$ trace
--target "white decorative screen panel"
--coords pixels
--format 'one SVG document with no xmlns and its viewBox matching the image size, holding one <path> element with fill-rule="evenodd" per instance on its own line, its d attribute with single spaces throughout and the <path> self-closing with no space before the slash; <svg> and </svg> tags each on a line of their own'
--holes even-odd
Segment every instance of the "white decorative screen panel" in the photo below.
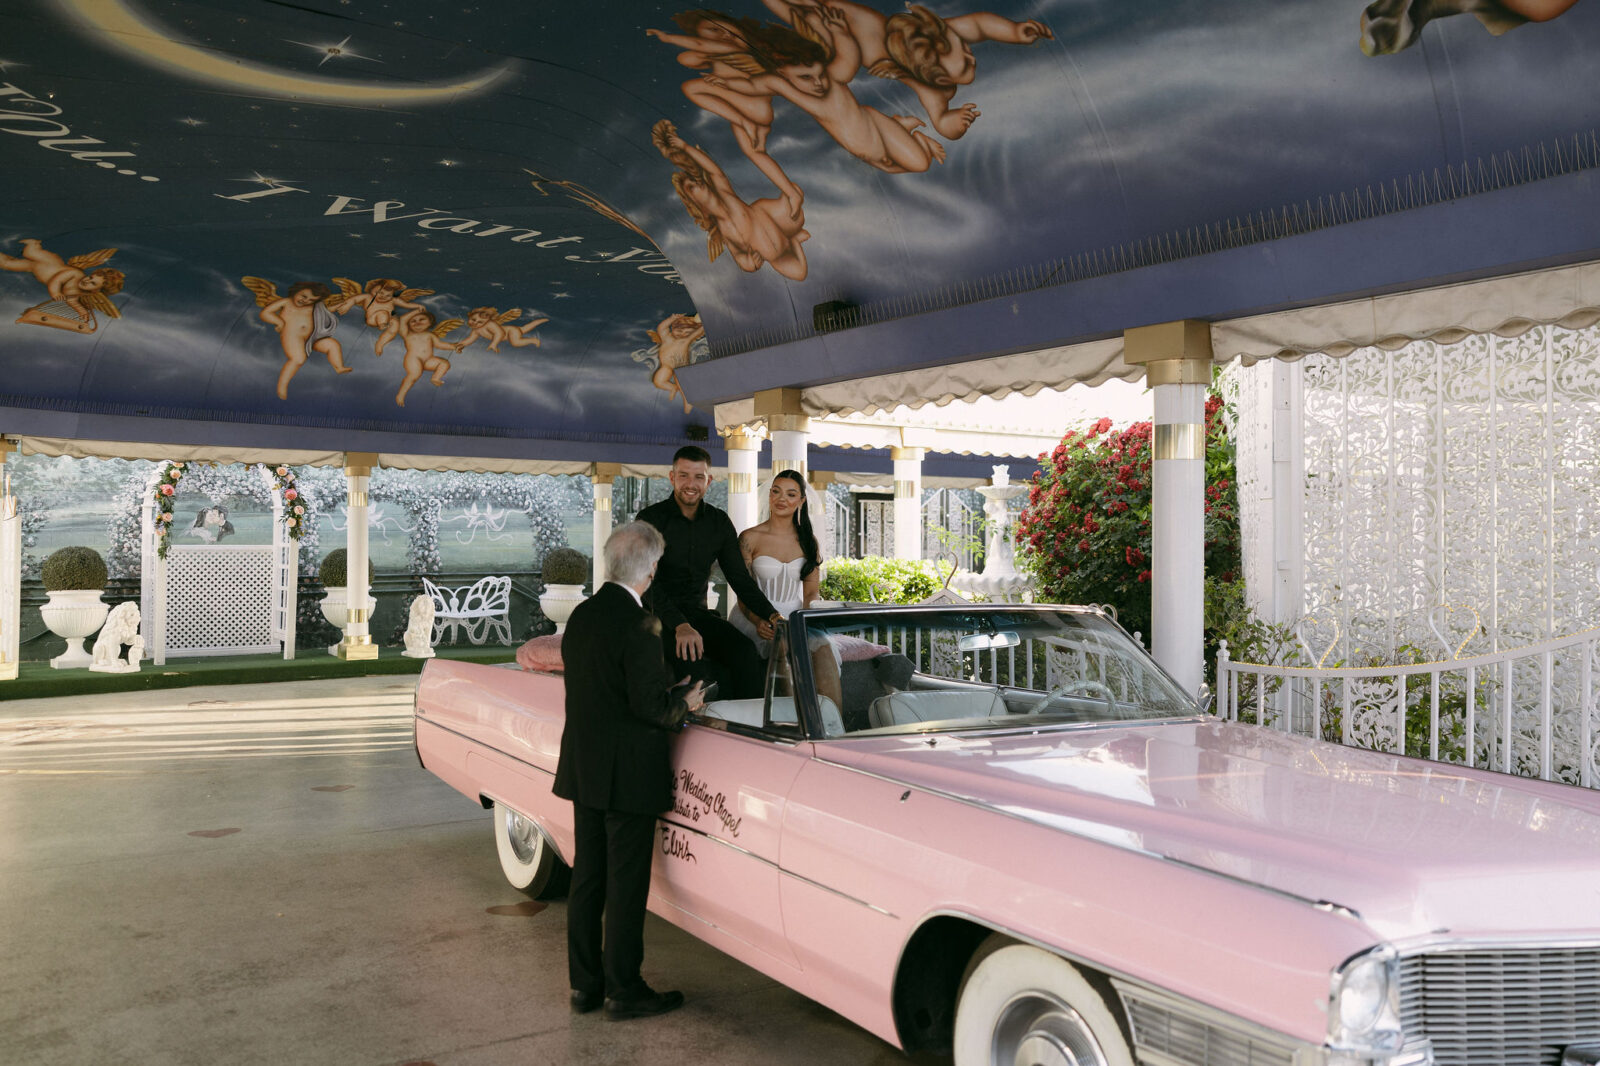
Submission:
<svg viewBox="0 0 1600 1066">
<path fill-rule="evenodd" d="M 269 546 L 173 546 L 167 556 L 167 594 L 166 647 L 169 654 L 189 655 L 277 652 L 281 647 L 274 638 L 274 614 L 278 606 L 275 550 Z"/>
<path fill-rule="evenodd" d="M 1426 621 L 1429 610 L 1445 602 L 1477 610 L 1483 630 L 1460 654 L 1506 649 L 1578 631 L 1600 620 L 1600 329 L 1569 330 L 1537 327 L 1518 337 L 1473 336 L 1453 345 L 1417 342 L 1393 352 L 1367 348 L 1341 359 L 1310 357 L 1304 363 L 1305 545 L 1304 600 L 1307 614 L 1337 620 L 1344 632 L 1343 649 L 1381 655 L 1407 644 L 1437 652 L 1442 645 Z M 1452 649 L 1472 629 L 1465 612 L 1455 615 L 1456 631 L 1444 633 Z"/>
</svg>

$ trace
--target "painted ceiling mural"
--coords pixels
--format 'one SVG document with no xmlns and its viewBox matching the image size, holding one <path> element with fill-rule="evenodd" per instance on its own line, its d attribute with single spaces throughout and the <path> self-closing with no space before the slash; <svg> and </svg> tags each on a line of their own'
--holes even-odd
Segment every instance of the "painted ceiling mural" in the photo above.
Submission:
<svg viewBox="0 0 1600 1066">
<path fill-rule="evenodd" d="M 709 423 L 677 389 L 677 368 L 810 325 L 815 304 L 915 300 L 999 273 L 1360 190 L 1566 143 L 1582 156 L 1600 122 L 1600 2 L 1560 0 L 1084 0 L 896 5 L 889 0 L 724 0 L 717 10 L 636 1 L 443 4 L 434 0 L 210 0 L 12 0 L 0 13 L 0 429 L 71 433 L 84 416 L 134 416 L 202 426 L 222 440 L 238 425 L 373 431 L 389 450 L 430 451 L 429 440 L 491 437 L 532 458 L 556 440 L 605 447 L 682 441 L 686 422 Z"/>
</svg>

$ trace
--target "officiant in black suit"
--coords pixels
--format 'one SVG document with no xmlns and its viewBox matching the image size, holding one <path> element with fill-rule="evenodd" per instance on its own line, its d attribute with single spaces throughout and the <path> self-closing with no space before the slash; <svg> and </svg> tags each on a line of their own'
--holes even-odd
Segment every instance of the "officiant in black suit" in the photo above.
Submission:
<svg viewBox="0 0 1600 1066">
<path fill-rule="evenodd" d="M 643 934 L 657 814 L 672 808 L 671 736 L 703 703 L 700 683 L 676 688 L 663 658 L 660 621 L 643 607 L 640 597 L 650 585 L 664 546 L 660 534 L 647 523 L 635 521 L 616 529 L 604 546 L 607 582 L 573 611 L 561 642 L 565 681 L 566 717 L 553 793 L 573 802 L 576 845 L 568 899 L 568 944 L 572 1010 L 583 1014 L 603 1005 L 609 1019 L 626 1019 L 662 1014 L 683 1004 L 681 992 L 654 992 L 642 978 Z"/>
</svg>

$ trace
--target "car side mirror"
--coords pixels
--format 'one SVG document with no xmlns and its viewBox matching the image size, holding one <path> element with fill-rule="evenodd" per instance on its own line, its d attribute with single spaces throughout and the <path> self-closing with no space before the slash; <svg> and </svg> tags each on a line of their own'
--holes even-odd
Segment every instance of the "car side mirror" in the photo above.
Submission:
<svg viewBox="0 0 1600 1066">
<path fill-rule="evenodd" d="M 1201 709 L 1202 713 L 1210 714 L 1215 701 L 1215 697 L 1208 683 L 1202 683 L 1197 692 L 1196 697 Z"/>
</svg>

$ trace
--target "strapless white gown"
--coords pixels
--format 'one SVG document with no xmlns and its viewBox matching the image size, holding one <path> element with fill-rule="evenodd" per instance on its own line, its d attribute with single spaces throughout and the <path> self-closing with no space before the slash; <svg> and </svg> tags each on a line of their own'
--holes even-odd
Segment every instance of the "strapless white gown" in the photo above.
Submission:
<svg viewBox="0 0 1600 1066">
<path fill-rule="evenodd" d="M 801 574 L 806 559 L 802 556 L 785 563 L 770 556 L 758 555 L 750 563 L 750 572 L 758 586 L 777 612 L 785 617 L 802 605 L 804 594 Z M 755 627 L 740 609 L 736 608 L 729 620 L 755 643 L 759 652 L 765 657 L 769 644 L 757 636 Z"/>
</svg>

